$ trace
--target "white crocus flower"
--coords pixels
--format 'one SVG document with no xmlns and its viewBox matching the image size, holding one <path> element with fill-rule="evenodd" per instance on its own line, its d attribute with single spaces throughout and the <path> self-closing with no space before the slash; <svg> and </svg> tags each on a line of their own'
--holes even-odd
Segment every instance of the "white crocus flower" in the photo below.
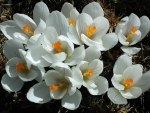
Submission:
<svg viewBox="0 0 150 113">
<path fill-rule="evenodd" d="M 108 96 L 111 101 L 116 104 L 127 104 L 127 99 L 132 99 L 137 98 L 144 92 L 150 88 L 149 82 L 150 78 L 150 76 L 147 74 L 150 74 L 150 72 L 145 73 L 144 75 L 142 74 L 143 68 L 140 64 L 132 65 L 132 61 L 130 57 L 126 55 L 123 55 L 119 57 L 114 66 L 113 71 L 114 74 L 111 80 L 114 87 L 109 88 L 108 91 Z"/>
<path fill-rule="evenodd" d="M 51 100 L 52 99 L 62 99 L 61 102 L 62 106 L 70 110 L 74 110 L 74 109 L 78 108 L 82 98 L 82 96 L 79 90 L 76 89 L 76 87 L 80 88 L 82 84 L 82 75 L 78 69 L 77 68 L 73 68 L 72 70 L 66 65 L 62 63 L 57 63 L 52 65 L 52 67 L 56 70 L 50 70 L 44 75 L 45 81 L 37 84 L 30 88 L 30 89 L 27 94 L 27 98 L 32 102 L 39 103 L 45 103 Z"/>
<path fill-rule="evenodd" d="M 69 65 L 74 65 L 83 60 L 85 53 L 84 46 L 79 47 L 74 50 L 74 46 L 72 42 L 65 36 L 61 35 L 59 36 L 54 27 L 47 27 L 42 34 L 42 38 L 41 41 L 42 45 L 36 46 L 29 50 L 28 50 L 26 58 L 35 65 L 40 65 L 38 64 L 42 62 L 36 63 L 36 58 L 34 58 L 39 56 L 40 59 L 44 59 L 46 61 L 50 63 L 62 62 L 63 61 Z M 36 51 L 36 55 L 34 54 Z M 46 64 L 44 67 L 47 66 Z M 49 32 L 50 31 L 52 32 Z M 40 52 L 37 52 L 38 51 Z"/>
<path fill-rule="evenodd" d="M 101 76 L 98 76 L 102 73 L 103 69 L 103 62 L 99 60 L 99 58 L 101 54 L 96 47 L 92 46 L 94 47 L 88 47 L 86 50 L 86 54 L 83 62 L 82 60 L 77 66 L 81 71 L 83 79 L 83 86 L 87 88 L 90 93 L 90 94 L 95 95 L 100 95 L 104 93 L 108 90 L 108 83 L 107 79 Z"/>
<path fill-rule="evenodd" d="M 28 44 L 27 43 L 31 37 L 31 43 L 32 42 L 33 42 L 32 40 L 37 40 L 40 36 L 39 34 L 45 29 L 46 25 L 44 21 L 46 21 L 47 16 L 49 15 L 49 11 L 45 3 L 41 2 L 40 2 L 36 4 L 34 9 L 33 12 L 33 19 L 35 20 L 33 20 L 28 16 L 24 14 L 21 14 L 17 13 L 13 15 L 13 20 L 9 20 L 5 22 L 1 23 L 0 28 L 4 35 L 9 39 L 14 39 L 19 42 L 24 44 Z"/>
<path fill-rule="evenodd" d="M 25 82 L 30 81 L 34 79 L 35 79 L 39 82 L 41 82 L 43 80 L 43 76 L 45 72 L 44 68 L 38 67 L 32 65 L 24 58 L 26 53 L 27 52 L 23 50 L 23 48 L 22 44 L 19 43 L 14 40 L 9 40 L 5 43 L 4 47 L 4 51 L 3 49 L 5 55 L 9 60 L 6 64 L 6 70 L 7 74 L 4 74 L 2 78 L 1 83 L 4 89 L 11 92 L 19 91 L 22 87 L 24 83 Z"/>
<path fill-rule="evenodd" d="M 79 14 L 80 13 L 76 10 L 77 9 L 73 7 L 73 5 L 67 2 L 65 3 L 64 4 L 62 7 L 61 11 L 63 14 L 68 20 L 69 25 L 73 25 L 71 26 L 74 27 L 76 26 L 76 22 L 75 24 L 77 18 Z"/>
<path fill-rule="evenodd" d="M 131 55 L 135 54 L 139 52 L 141 48 L 133 47 L 129 47 L 133 45 L 134 45 L 140 41 L 146 36 L 149 31 L 150 27 L 150 21 L 148 17 L 147 16 L 143 16 L 140 18 L 136 15 L 133 13 L 132 12 L 128 18 L 128 16 L 123 18 L 124 19 L 121 19 L 123 22 L 117 24 L 116 28 L 116 32 L 118 36 L 119 40 L 119 41 L 123 46 L 121 48 L 123 51 L 124 52 L 130 55 Z"/>
<path fill-rule="evenodd" d="M 99 50 L 104 51 L 108 50 L 115 46 L 117 44 L 118 40 L 117 35 L 114 33 L 110 33 L 106 34 L 109 28 L 109 23 L 107 19 L 105 17 L 99 16 L 94 19 L 92 19 L 92 17 L 86 13 L 81 13 L 78 17 L 76 21 L 76 27 L 69 27 L 69 32 L 67 33 L 70 40 L 75 44 L 80 45 L 85 44 L 89 46 L 96 46 Z"/>
</svg>

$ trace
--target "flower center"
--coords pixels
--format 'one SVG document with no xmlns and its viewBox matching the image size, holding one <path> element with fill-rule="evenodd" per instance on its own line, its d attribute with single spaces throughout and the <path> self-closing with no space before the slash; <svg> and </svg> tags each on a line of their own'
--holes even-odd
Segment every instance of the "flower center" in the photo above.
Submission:
<svg viewBox="0 0 150 113">
<path fill-rule="evenodd" d="M 27 25 L 29 24 L 24 24 L 23 27 L 22 31 L 23 29 L 23 31 L 28 33 L 32 35 L 34 35 L 34 34 L 33 30 L 32 32 L 29 26 Z"/>
<path fill-rule="evenodd" d="M 124 86 L 127 88 L 129 88 L 133 82 L 133 79 L 125 79 L 124 82 Z"/>
<path fill-rule="evenodd" d="M 52 45 L 52 48 L 55 48 L 57 52 L 62 52 L 61 48 L 60 48 L 62 44 L 60 41 L 56 41 L 58 42 L 54 42 Z"/>
<path fill-rule="evenodd" d="M 64 86 L 65 84 L 66 83 L 61 83 L 58 85 L 53 84 L 48 88 L 51 90 L 58 90 L 58 88 L 60 88 Z"/>
<path fill-rule="evenodd" d="M 88 75 L 92 76 L 92 69 L 88 69 L 85 73 L 83 73 L 84 78 L 86 76 L 90 76 Z"/>
<path fill-rule="evenodd" d="M 18 70 L 16 71 L 23 70 L 27 69 L 25 65 L 19 62 L 17 62 L 16 65 L 16 70 Z"/>
<path fill-rule="evenodd" d="M 87 30 L 86 35 L 89 39 L 90 38 L 92 34 L 96 31 L 96 27 L 94 26 L 89 26 L 91 25 L 87 26 L 86 27 Z"/>
<path fill-rule="evenodd" d="M 70 19 L 68 20 L 69 24 L 73 25 L 75 28 L 75 21 L 72 19 Z"/>
<path fill-rule="evenodd" d="M 128 35 L 127 34 L 126 41 L 130 41 L 129 40 L 131 37 L 137 30 L 134 26 L 131 26 L 130 29 L 130 33 Z"/>
</svg>

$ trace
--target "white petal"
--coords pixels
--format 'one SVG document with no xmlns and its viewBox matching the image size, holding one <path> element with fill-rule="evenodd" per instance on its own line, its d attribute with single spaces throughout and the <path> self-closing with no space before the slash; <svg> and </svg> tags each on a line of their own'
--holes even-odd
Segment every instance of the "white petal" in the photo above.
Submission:
<svg viewBox="0 0 150 113">
<path fill-rule="evenodd" d="M 127 104 L 127 99 L 124 98 L 118 90 L 112 87 L 113 88 L 109 88 L 107 94 L 109 99 L 115 104 Z"/>
<path fill-rule="evenodd" d="M 28 40 L 26 45 L 26 49 L 28 49 L 32 48 L 32 47 L 37 45 L 41 45 L 41 34 L 38 34 L 31 36 L 29 40 Z"/>
<path fill-rule="evenodd" d="M 45 30 L 46 26 L 46 23 L 42 20 L 40 18 L 40 20 L 39 24 L 36 25 L 38 25 L 34 32 L 34 35 L 41 33 Z M 44 12 L 44 14 L 45 14 L 45 13 Z"/>
<path fill-rule="evenodd" d="M 94 60 L 95 59 L 99 59 L 100 55 L 101 57 L 101 52 L 95 47 L 93 46 L 89 46 L 85 51 L 85 56 L 84 61 L 90 62 Z"/>
<path fill-rule="evenodd" d="M 123 52 L 124 52 L 129 55 L 133 55 L 137 53 L 142 49 L 140 48 L 134 47 L 130 47 L 122 46 L 121 48 Z"/>
<path fill-rule="evenodd" d="M 50 70 L 46 72 L 44 76 L 45 81 L 47 86 L 51 86 L 53 84 L 58 84 L 61 80 L 62 82 L 63 77 L 64 76 L 57 71 L 53 70 Z"/>
<path fill-rule="evenodd" d="M 12 92 L 16 92 L 20 90 L 21 90 L 22 86 L 23 88 L 24 82 L 20 79 L 19 78 L 19 77 L 12 78 L 10 77 L 6 74 L 5 73 L 2 77 L 1 82 L 3 88 L 7 91 Z"/>
<path fill-rule="evenodd" d="M 86 70 L 88 67 L 89 62 L 85 61 L 80 61 L 82 62 L 78 63 L 76 67 L 77 67 L 82 71 Z"/>
<path fill-rule="evenodd" d="M 62 7 L 61 11 L 63 15 L 67 18 L 71 17 L 70 16 L 70 11 L 74 8 L 73 5 L 67 2 L 65 2 Z"/>
<path fill-rule="evenodd" d="M 104 17 L 98 16 L 100 17 L 98 17 L 93 20 L 92 26 L 95 26 L 96 27 L 96 31 L 94 32 L 90 38 L 95 41 L 101 39 L 101 37 L 103 37 L 107 32 L 109 28 L 109 21 Z"/>
<path fill-rule="evenodd" d="M 113 73 L 117 75 L 117 74 L 121 74 L 122 75 L 125 69 L 130 66 L 132 65 L 132 59 L 127 55 L 121 55 L 117 60 L 114 65 L 113 72 Z"/>
<path fill-rule="evenodd" d="M 43 81 L 43 78 L 45 73 L 45 69 L 43 67 L 39 67 L 35 66 L 32 65 L 32 69 L 35 71 L 37 72 L 35 73 L 38 73 L 38 76 L 34 79 L 39 82 Z"/>
<path fill-rule="evenodd" d="M 69 57 L 66 58 L 65 63 L 69 65 L 76 65 L 77 64 L 84 59 L 85 55 L 85 51 L 84 46 L 83 44 L 82 46 L 75 48 L 73 54 Z"/>
<path fill-rule="evenodd" d="M 61 62 L 57 62 L 59 63 L 54 63 L 50 66 L 53 68 L 57 71 L 59 72 L 64 76 L 68 76 L 72 77 L 72 73 L 70 67 L 68 65 Z"/>
<path fill-rule="evenodd" d="M 14 32 L 14 40 L 20 43 L 27 44 L 27 42 L 29 38 L 29 36 L 28 36 L 24 33 L 20 33 L 16 32 L 15 34 Z"/>
<path fill-rule="evenodd" d="M 137 43 L 137 41 L 138 43 L 141 38 L 141 33 L 138 29 L 130 38 L 128 41 L 130 42 L 130 45 L 133 45 Z"/>
<path fill-rule="evenodd" d="M 137 87 L 131 87 L 131 88 L 121 91 L 120 92 L 123 97 L 127 99 L 129 99 L 138 98 L 142 93 L 142 92 L 141 88 Z"/>
<path fill-rule="evenodd" d="M 15 22 L 14 20 L 9 20 L 7 21 L 6 21 L 2 23 L 1 22 L 0 28 L 4 35 L 9 39 L 14 39 L 14 35 L 12 35 L 16 32 L 24 33 L 22 31 Z"/>
<path fill-rule="evenodd" d="M 26 62 L 25 55 L 26 55 L 26 51 L 22 49 L 19 49 L 20 59 L 24 62 Z"/>
<path fill-rule="evenodd" d="M 83 43 L 80 38 L 80 37 L 77 32 L 74 26 L 70 25 L 69 28 L 69 32 L 67 32 L 67 35 L 70 40 L 75 44 L 80 45 L 84 44 Z"/>
<path fill-rule="evenodd" d="M 65 54 L 67 53 L 62 52 L 61 53 L 57 53 L 55 54 L 51 53 L 47 53 L 42 56 L 42 58 L 44 58 L 47 62 L 52 63 L 61 62 L 65 60 L 67 55 Z"/>
<path fill-rule="evenodd" d="M 52 98 L 50 96 L 50 91 L 48 86 L 46 86 L 45 82 L 41 82 L 39 83 L 38 83 L 31 87 L 27 93 L 26 97 L 27 97 L 28 100 L 32 102 L 41 104 L 46 103 L 52 100 Z"/>
<path fill-rule="evenodd" d="M 35 6 L 33 10 L 33 18 L 36 24 L 38 25 L 40 23 L 40 19 L 41 19 L 45 22 L 46 22 L 46 18 L 47 18 L 49 14 L 49 10 L 47 6 L 44 2 L 40 1 L 42 2 L 38 2 Z"/>
<path fill-rule="evenodd" d="M 59 87 L 61 88 L 58 88 L 58 90 L 51 90 L 50 93 L 51 98 L 56 99 L 62 99 L 66 93 L 67 91 L 67 89 L 63 87 Z"/>
<path fill-rule="evenodd" d="M 140 87 L 142 90 L 142 92 L 144 92 L 148 90 L 149 90 L 150 86 L 150 71 L 147 71 L 147 72 L 143 74 L 141 78 L 135 85 L 136 87 Z"/>
<path fill-rule="evenodd" d="M 42 42 L 42 45 L 44 49 L 48 51 L 52 51 L 53 50 L 52 45 L 54 43 L 59 40 L 58 39 L 58 37 L 57 39 L 58 35 L 54 27 L 47 27 L 44 31 L 42 35 L 42 40 L 41 38 Z M 50 31 L 51 31 L 51 32 L 50 33 Z"/>
<path fill-rule="evenodd" d="M 93 21 L 93 20 L 90 15 L 89 15 L 85 13 L 81 13 L 78 17 L 76 21 L 76 29 L 79 36 L 82 34 L 86 34 L 86 29 L 87 25 L 90 25 Z"/>
<path fill-rule="evenodd" d="M 65 51 L 68 57 L 71 56 L 74 50 L 74 46 L 72 42 L 68 39 L 68 37 L 61 35 L 57 38 L 62 42 L 62 44 L 61 48 Z"/>
<path fill-rule="evenodd" d="M 108 89 L 108 83 L 107 79 L 101 76 L 99 76 L 95 78 L 94 81 L 94 82 L 97 87 L 95 88 L 91 88 L 93 89 L 88 88 L 89 93 L 92 95 L 101 95 L 105 93 Z"/>
<path fill-rule="evenodd" d="M 35 46 L 28 50 L 26 56 L 27 59 L 34 65 L 43 67 L 50 66 L 50 63 L 49 63 L 45 60 L 42 58 L 42 55 L 47 53 L 47 51 L 46 51 L 41 47 L 43 46 L 37 45 L 39 46 Z"/>
<path fill-rule="evenodd" d="M 68 93 L 66 93 L 62 99 L 61 104 L 64 108 L 66 108 L 70 110 L 74 110 L 78 108 L 80 104 L 82 97 L 81 92 L 79 90 L 75 90 L 77 91 L 72 95 L 70 97 Z"/>
<path fill-rule="evenodd" d="M 140 30 L 142 35 L 140 40 L 141 40 L 148 34 L 150 27 L 150 21 L 148 17 L 146 16 L 142 16 L 140 19 L 141 25 L 139 29 Z"/>
<path fill-rule="evenodd" d="M 13 77 L 11 78 L 17 77 L 17 76 L 19 72 L 19 71 L 16 70 L 16 66 L 17 62 L 24 63 L 22 60 L 16 57 L 12 58 L 6 63 L 6 71 L 9 77 Z"/>
<path fill-rule="evenodd" d="M 19 57 L 20 59 L 19 49 L 24 49 L 23 45 L 19 43 L 14 40 L 7 40 L 4 45 L 3 52 L 7 59 L 10 59 L 14 57 Z"/>
<path fill-rule="evenodd" d="M 88 69 L 92 69 L 92 76 L 88 77 L 91 78 L 95 77 L 102 73 L 103 69 L 103 62 L 98 59 L 94 59 L 93 61 L 89 63 L 88 68 Z"/>
<path fill-rule="evenodd" d="M 24 24 L 28 24 L 28 25 L 32 32 L 33 31 L 34 31 L 37 26 L 36 25 L 34 21 L 28 16 L 24 14 L 21 14 L 17 13 L 13 15 L 13 18 L 17 25 L 22 29 L 24 25 Z"/>
<path fill-rule="evenodd" d="M 94 19 L 99 16 L 104 16 L 104 12 L 102 8 L 99 3 L 95 2 L 91 2 L 93 3 L 90 3 L 83 8 L 82 12 L 89 14 L 93 19 Z"/>
<path fill-rule="evenodd" d="M 130 43 L 126 41 L 126 37 L 123 35 L 121 31 L 119 31 L 117 35 L 120 43 L 123 45 L 128 46 L 129 44 Z"/>
<path fill-rule="evenodd" d="M 92 40 L 85 35 L 83 34 L 81 34 L 81 40 L 88 46 L 96 46 L 98 50 L 104 50 L 104 46 L 103 48 L 102 43 L 103 42 L 97 41 Z"/>
<path fill-rule="evenodd" d="M 76 20 L 79 15 L 79 13 L 75 8 L 71 10 L 70 13 L 70 19 Z"/>
<path fill-rule="evenodd" d="M 108 50 L 114 47 L 118 42 L 118 38 L 116 34 L 114 33 L 107 33 L 109 34 L 105 34 L 101 39 L 102 43 L 102 47 L 100 48 L 105 48 L 100 50 L 104 51 Z"/>
<path fill-rule="evenodd" d="M 139 29 L 140 25 L 140 20 L 138 16 L 136 14 L 132 13 L 131 13 L 129 17 L 128 27 L 129 26 L 133 26 L 137 29 Z"/>
<path fill-rule="evenodd" d="M 27 82 L 28 81 L 32 81 L 34 79 L 38 76 L 38 73 L 35 71 L 31 69 L 29 71 L 25 72 L 20 72 L 18 75 L 21 80 Z"/>
<path fill-rule="evenodd" d="M 119 75 L 114 75 L 111 80 L 112 83 L 115 88 L 119 90 L 124 90 L 125 87 L 120 83 L 123 81 L 123 77 L 120 73 L 120 75 L 118 74 Z"/>
<path fill-rule="evenodd" d="M 137 81 L 140 80 L 141 76 L 142 77 L 143 66 L 139 64 L 135 64 L 137 65 L 128 66 L 130 67 L 126 68 L 123 74 L 123 78 L 126 79 L 133 79 L 133 83 L 131 85 L 132 87 L 135 83 L 136 84 Z"/>
<path fill-rule="evenodd" d="M 127 17 L 125 17 L 120 20 L 121 22 L 117 24 L 116 28 L 115 29 L 115 33 L 118 33 L 121 28 L 122 30 L 122 27 L 126 25 L 128 23 L 129 19 L 129 17 L 125 16 Z"/>
<path fill-rule="evenodd" d="M 81 72 L 79 68 L 75 67 L 73 67 L 72 70 L 72 75 L 73 79 L 74 79 L 79 82 L 79 84 L 78 88 L 80 88 L 83 82 L 83 77 Z"/>
<path fill-rule="evenodd" d="M 46 25 L 49 26 L 53 26 L 56 30 L 58 34 L 59 35 L 63 35 L 67 36 L 67 33 L 69 24 L 65 16 L 61 13 L 57 11 L 52 11 L 54 12 L 50 13 L 46 21 Z"/>
</svg>

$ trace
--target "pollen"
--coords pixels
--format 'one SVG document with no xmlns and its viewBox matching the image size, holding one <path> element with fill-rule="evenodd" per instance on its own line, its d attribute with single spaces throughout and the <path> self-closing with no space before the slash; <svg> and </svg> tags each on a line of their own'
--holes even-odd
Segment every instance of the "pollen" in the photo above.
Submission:
<svg viewBox="0 0 150 113">
<path fill-rule="evenodd" d="M 92 69 L 88 69 L 85 73 L 83 73 L 84 78 L 86 76 L 90 76 L 88 75 L 92 76 Z"/>
<path fill-rule="evenodd" d="M 89 39 L 90 38 L 92 34 L 96 31 L 96 27 L 94 25 L 93 27 L 89 25 L 89 26 L 86 27 L 87 30 L 86 35 Z"/>
<path fill-rule="evenodd" d="M 23 64 L 19 62 L 17 62 L 16 65 L 16 69 L 17 71 L 21 70 L 25 70 L 26 68 L 27 67 Z"/>
<path fill-rule="evenodd" d="M 61 48 L 60 48 L 62 44 L 60 41 L 58 41 L 52 44 L 52 48 L 56 49 L 56 51 L 60 53 L 61 52 L 62 52 Z"/>
<path fill-rule="evenodd" d="M 32 35 L 34 35 L 34 34 L 33 30 L 32 32 L 29 26 L 27 25 L 29 24 L 24 24 L 23 27 L 22 31 L 23 29 L 23 31 Z"/>
<path fill-rule="evenodd" d="M 73 19 L 69 19 L 68 21 L 71 26 L 72 24 L 75 28 L 75 21 Z"/>
<path fill-rule="evenodd" d="M 127 34 L 126 41 L 130 41 L 129 40 L 131 37 L 137 30 L 134 26 L 131 26 L 130 29 L 130 33 L 128 35 Z"/>
<path fill-rule="evenodd" d="M 125 79 L 124 81 L 124 85 L 126 88 L 130 87 L 133 82 L 133 79 Z"/>
<path fill-rule="evenodd" d="M 65 85 L 64 83 L 60 83 L 59 85 L 52 84 L 49 88 L 51 90 L 57 90 Z"/>
</svg>

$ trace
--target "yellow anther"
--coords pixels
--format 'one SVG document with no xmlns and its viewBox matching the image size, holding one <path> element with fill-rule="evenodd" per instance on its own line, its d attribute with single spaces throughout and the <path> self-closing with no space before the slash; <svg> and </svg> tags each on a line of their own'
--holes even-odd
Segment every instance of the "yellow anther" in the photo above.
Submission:
<svg viewBox="0 0 150 113">
<path fill-rule="evenodd" d="M 62 83 L 61 83 L 58 85 L 53 84 L 48 88 L 51 90 L 58 90 L 58 88 L 62 87 L 66 84 Z"/>
<path fill-rule="evenodd" d="M 132 26 L 130 28 L 130 33 L 127 35 L 126 40 L 126 41 L 130 41 L 129 40 L 133 34 L 138 30 L 134 28 L 136 27 Z"/>
<path fill-rule="evenodd" d="M 92 69 L 88 69 L 84 74 L 83 72 L 83 76 L 88 76 L 88 75 L 92 76 Z"/>
<path fill-rule="evenodd" d="M 133 83 L 133 79 L 125 79 L 124 82 L 124 86 L 128 88 L 128 86 L 129 88 L 132 83 Z"/>
<path fill-rule="evenodd" d="M 86 27 L 87 30 L 86 35 L 89 39 L 90 38 L 92 34 L 96 31 L 96 27 L 94 25 L 93 27 L 89 25 L 89 26 Z"/>
<path fill-rule="evenodd" d="M 16 70 L 18 70 L 16 71 L 23 70 L 27 69 L 25 65 L 19 62 L 17 62 L 16 65 Z"/>
<path fill-rule="evenodd" d="M 22 31 L 23 29 L 23 31 L 28 33 L 32 35 L 34 35 L 34 32 L 32 32 L 29 26 L 27 25 L 29 24 L 24 24 L 23 27 Z"/>
<path fill-rule="evenodd" d="M 62 44 L 60 43 L 62 42 L 58 41 L 54 43 L 53 42 L 52 47 L 55 48 L 57 52 L 62 52 L 61 48 L 60 48 Z"/>
</svg>

